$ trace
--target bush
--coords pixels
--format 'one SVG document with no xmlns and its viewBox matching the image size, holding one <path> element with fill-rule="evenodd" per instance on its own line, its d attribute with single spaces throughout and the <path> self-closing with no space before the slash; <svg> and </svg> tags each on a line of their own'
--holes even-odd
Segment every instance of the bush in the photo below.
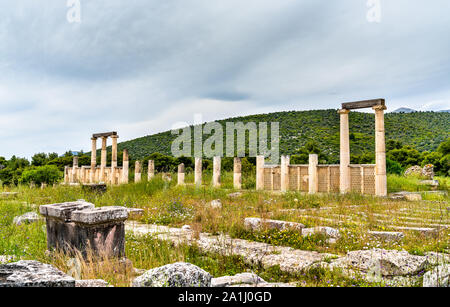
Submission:
<svg viewBox="0 0 450 307">
<path fill-rule="evenodd" d="M 28 184 L 32 182 L 38 185 L 43 183 L 48 184 L 53 184 L 58 182 L 62 178 L 62 174 L 59 170 L 57 166 L 53 165 L 47 165 L 25 170 L 22 174 L 20 181 L 20 183 Z"/>
<path fill-rule="evenodd" d="M 386 159 L 386 170 L 388 174 L 395 174 L 400 175 L 403 173 L 403 169 L 402 166 L 398 162 L 390 160 L 391 159 Z"/>
</svg>

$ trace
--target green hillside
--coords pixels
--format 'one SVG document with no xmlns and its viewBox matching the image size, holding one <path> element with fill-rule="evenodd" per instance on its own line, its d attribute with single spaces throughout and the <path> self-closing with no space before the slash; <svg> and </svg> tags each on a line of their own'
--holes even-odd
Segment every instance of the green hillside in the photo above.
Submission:
<svg viewBox="0 0 450 307">
<path fill-rule="evenodd" d="M 328 110 L 300 111 L 280 112 L 233 118 L 218 121 L 224 128 L 226 122 L 279 122 L 281 142 L 280 147 L 280 153 L 292 155 L 309 141 L 313 139 L 319 146 L 321 151 L 337 161 L 339 153 L 339 116 L 336 110 Z M 387 113 L 385 117 L 386 135 L 386 140 L 396 140 L 406 145 L 410 145 L 420 151 L 434 151 L 444 140 L 450 136 L 450 113 L 440 112 L 417 112 L 413 113 Z M 350 112 L 350 118 L 351 148 L 352 154 L 361 154 L 374 151 L 374 114 L 368 113 Z M 133 159 L 141 159 L 155 152 L 171 155 L 171 142 L 176 138 L 169 131 L 144 137 L 120 143 L 119 150 L 128 149 Z M 211 135 L 204 135 L 205 140 Z"/>
</svg>

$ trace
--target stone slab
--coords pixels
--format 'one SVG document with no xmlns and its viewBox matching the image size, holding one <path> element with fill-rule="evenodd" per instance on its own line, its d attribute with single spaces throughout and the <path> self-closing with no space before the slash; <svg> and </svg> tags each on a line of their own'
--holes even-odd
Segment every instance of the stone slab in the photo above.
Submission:
<svg viewBox="0 0 450 307">
<path fill-rule="evenodd" d="M 247 228 L 254 230 L 260 230 L 265 228 L 272 229 L 284 230 L 291 229 L 301 231 L 304 227 L 305 229 L 305 225 L 301 224 L 302 223 L 289 222 L 277 220 L 263 219 L 259 218 L 246 218 L 244 221 L 244 226 Z"/>
<path fill-rule="evenodd" d="M 71 222 L 86 224 L 90 225 L 122 221 L 126 220 L 128 217 L 128 213 L 127 208 L 123 207 L 111 206 L 105 206 L 107 207 L 92 208 L 81 210 L 73 211 L 71 215 Z"/>
<path fill-rule="evenodd" d="M 69 222 L 71 219 L 72 212 L 79 210 L 92 209 L 96 206 L 93 204 L 82 201 L 77 201 L 75 202 L 70 202 L 60 203 L 45 205 L 40 206 L 39 210 L 41 215 L 47 218 L 54 218 Z"/>
<path fill-rule="evenodd" d="M 395 232 L 377 231 L 369 231 L 368 234 L 372 237 L 387 241 L 398 241 L 403 239 L 404 238 L 404 234 L 401 232 Z"/>
<path fill-rule="evenodd" d="M 62 272 L 51 265 L 41 263 L 37 261 L 21 261 L 0 265 L 0 287 L 75 287 L 75 279 Z"/>
</svg>

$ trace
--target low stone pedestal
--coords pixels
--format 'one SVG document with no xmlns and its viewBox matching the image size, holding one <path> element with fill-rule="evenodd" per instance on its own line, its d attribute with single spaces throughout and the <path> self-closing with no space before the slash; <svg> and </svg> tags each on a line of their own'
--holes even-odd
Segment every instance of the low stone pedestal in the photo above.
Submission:
<svg viewBox="0 0 450 307">
<path fill-rule="evenodd" d="M 41 263 L 37 261 L 21 261 L 17 262 L 0 265 L 0 287 L 75 287 L 75 279 L 60 271 L 51 265 Z"/>
<path fill-rule="evenodd" d="M 106 192 L 107 190 L 107 185 L 105 184 L 83 184 L 82 187 L 83 191 L 88 192 L 92 192 L 101 194 Z"/>
<path fill-rule="evenodd" d="M 60 249 L 68 253 L 72 253 L 77 250 L 85 257 L 90 251 L 94 256 L 121 257 L 125 256 L 125 227 L 124 222 L 128 217 L 128 213 L 126 207 L 105 207 L 95 208 L 93 204 L 87 203 L 82 201 L 46 205 L 40 206 L 40 213 L 46 218 L 47 232 L 47 245 L 49 250 L 56 249 Z"/>
</svg>

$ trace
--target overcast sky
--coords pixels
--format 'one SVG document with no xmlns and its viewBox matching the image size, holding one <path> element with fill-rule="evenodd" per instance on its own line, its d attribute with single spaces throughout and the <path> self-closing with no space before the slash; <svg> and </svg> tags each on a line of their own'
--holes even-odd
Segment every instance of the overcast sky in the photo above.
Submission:
<svg viewBox="0 0 450 307">
<path fill-rule="evenodd" d="M 68 149 L 89 151 L 91 133 L 116 130 L 122 141 L 170 129 L 175 122 L 193 123 L 194 113 L 201 113 L 204 121 L 243 115 L 281 111 L 338 108 L 341 102 L 384 97 L 390 111 L 403 106 L 421 110 L 450 109 L 450 0 L 381 0 L 381 23 L 367 21 L 367 0 L 128 0 L 81 0 L 81 22 L 70 23 L 66 16 L 69 9 L 65 0 L 0 0 L 0 156 L 9 157 L 14 154 L 27 157 L 37 152 L 63 152 Z"/>
</svg>

